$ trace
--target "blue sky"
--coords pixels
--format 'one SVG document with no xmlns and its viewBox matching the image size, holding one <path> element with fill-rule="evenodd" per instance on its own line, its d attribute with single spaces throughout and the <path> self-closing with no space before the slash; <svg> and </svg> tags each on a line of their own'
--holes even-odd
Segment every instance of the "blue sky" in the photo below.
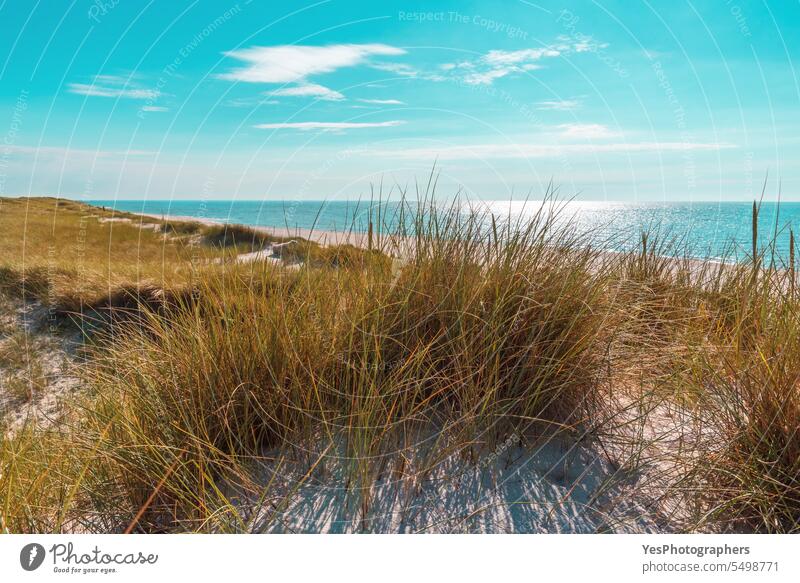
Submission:
<svg viewBox="0 0 800 583">
<path fill-rule="evenodd" d="M 343 199 L 368 194 L 370 184 L 413 186 L 415 178 L 423 181 L 436 161 L 441 197 L 461 191 L 487 200 L 539 195 L 552 179 L 564 194 L 590 200 L 750 200 L 769 172 L 769 198 L 781 187 L 783 199 L 800 199 L 800 84 L 794 64 L 800 54 L 800 3 L 733 0 L 648 2 L 363 2 L 336 0 L 313 2 L 133 2 L 128 0 L 0 2 L 0 195 L 60 195 L 74 198 Z"/>
</svg>

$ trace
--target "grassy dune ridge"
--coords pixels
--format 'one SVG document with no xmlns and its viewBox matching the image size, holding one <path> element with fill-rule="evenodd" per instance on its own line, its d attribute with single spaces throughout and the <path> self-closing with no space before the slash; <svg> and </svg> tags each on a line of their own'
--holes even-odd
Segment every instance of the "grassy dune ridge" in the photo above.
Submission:
<svg viewBox="0 0 800 583">
<path fill-rule="evenodd" d="M 61 314 L 110 303 L 123 292 L 149 287 L 165 290 L 183 289 L 213 264 L 282 240 L 246 227 L 204 224 L 190 221 L 174 221 L 96 207 L 69 200 L 42 197 L 36 198 L 0 198 L 0 228 L 6 235 L 0 241 L 0 291 L 4 296 L 43 301 Z"/>
<path fill-rule="evenodd" d="M 130 304 L 108 301 L 122 290 L 134 298 L 146 286 L 158 301 L 139 305 L 141 317 L 93 331 L 81 369 L 82 389 L 55 424 L 29 424 L 3 440 L 0 452 L 0 521 L 9 532 L 91 531 L 248 531 L 255 524 L 237 500 L 245 495 L 273 505 L 276 521 L 283 502 L 324 469 L 333 453 L 346 462 L 346 486 L 360 502 L 348 512 L 367 517 L 377 483 L 386 475 L 424 475 L 437 458 L 416 465 L 406 453 L 426 430 L 441 436 L 433 448 L 476 464 L 512 438 L 524 448 L 555 437 L 599 445 L 621 474 L 650 476 L 634 485 L 663 507 L 680 498 L 683 513 L 671 530 L 795 532 L 800 518 L 800 326 L 793 256 L 786 267 L 771 261 L 770 249 L 753 245 L 750 262 L 729 264 L 691 259 L 666 237 L 646 233 L 637 252 L 613 255 L 594 248 L 557 215 L 558 204 L 544 204 L 532 218 L 512 224 L 493 217 L 420 203 L 411 228 L 360 247 L 298 241 L 283 260 L 294 268 L 268 261 L 239 264 L 231 258 L 281 241 L 257 231 L 116 215 L 73 202 L 46 200 L 2 201 L 0 220 L 20 238 L 3 239 L 2 288 L 6 297 L 41 301 L 81 315 L 87 306 Z M 259 470 L 267 461 L 279 470 L 301 456 L 309 469 L 282 493 Z"/>
</svg>

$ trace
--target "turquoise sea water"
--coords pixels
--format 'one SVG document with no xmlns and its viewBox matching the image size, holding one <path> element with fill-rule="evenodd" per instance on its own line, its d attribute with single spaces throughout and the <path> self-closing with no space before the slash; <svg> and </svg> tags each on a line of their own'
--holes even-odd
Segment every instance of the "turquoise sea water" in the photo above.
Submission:
<svg viewBox="0 0 800 583">
<path fill-rule="evenodd" d="M 560 218 L 572 220 L 575 228 L 598 246 L 619 249 L 638 244 L 642 229 L 657 230 L 665 237 L 681 240 L 691 256 L 700 257 L 742 259 L 750 248 L 752 204 L 736 202 L 712 203 L 705 202 L 643 203 L 613 202 L 570 202 L 561 204 Z M 96 200 L 89 203 L 120 210 L 166 216 L 187 216 L 255 226 L 285 227 L 306 229 L 329 230 L 352 228 L 356 231 L 366 231 L 369 219 L 369 203 L 350 201 L 276 201 L 106 200 Z M 800 202 L 779 203 L 765 202 L 760 206 L 759 221 L 760 239 L 764 245 L 777 232 L 777 254 L 784 259 L 788 257 L 789 229 L 800 230 Z M 494 201 L 479 203 L 496 216 L 516 218 L 535 213 L 541 206 L 541 202 Z M 384 209 L 384 216 L 392 217 L 399 204 L 389 202 Z"/>
</svg>

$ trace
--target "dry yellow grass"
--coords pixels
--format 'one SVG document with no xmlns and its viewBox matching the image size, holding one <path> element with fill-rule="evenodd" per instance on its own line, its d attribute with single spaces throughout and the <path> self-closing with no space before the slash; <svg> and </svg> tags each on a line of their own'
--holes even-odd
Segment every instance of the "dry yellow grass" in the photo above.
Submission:
<svg viewBox="0 0 800 583">
<path fill-rule="evenodd" d="M 124 224 L 93 223 L 95 241 L 108 237 L 104 251 L 93 255 L 99 291 L 148 280 L 175 290 L 167 309 L 144 310 L 144 318 L 117 328 L 113 337 L 102 338 L 85 370 L 86 394 L 58 428 L 29 427 L 1 446 L 0 519 L 12 531 L 237 530 L 244 526 L 220 484 L 247 484 L 259 490 L 248 469 L 269 448 L 287 448 L 304 440 L 342 437 L 353 465 L 347 482 L 365 493 L 392 438 L 423 425 L 446 429 L 453 442 L 468 448 L 490 447 L 508 431 L 587 433 L 602 426 L 604 436 L 633 424 L 626 412 L 641 410 L 634 423 L 649 424 L 648 400 L 656 398 L 689 416 L 699 438 L 670 453 L 675 470 L 660 487 L 689 493 L 698 511 L 683 528 L 794 532 L 800 528 L 800 360 L 798 349 L 800 303 L 793 269 L 775 270 L 764 260 L 770 250 L 753 249 L 752 262 L 722 267 L 710 261 L 681 259 L 682 249 L 643 236 L 641 251 L 613 256 L 595 250 L 544 209 L 528 223 L 487 229 L 487 218 L 423 208 L 412 233 L 411 251 L 399 268 L 380 253 L 344 246 L 327 250 L 304 243 L 297 248 L 304 266 L 292 272 L 267 263 L 214 263 L 201 272 L 193 270 L 189 238 L 202 235 L 218 244 L 202 249 L 219 256 L 254 234 L 244 228 L 220 239 L 220 232 L 168 227 L 158 232 Z M 25 251 L 40 270 L 53 264 L 75 277 L 75 262 L 86 261 L 83 247 L 51 260 L 53 201 L 36 201 L 40 215 L 24 232 L 32 244 Z M 85 208 L 76 205 L 58 230 L 57 239 L 71 246 Z M 632 459 L 646 455 L 652 444 L 643 433 L 632 440 Z M 69 295 L 70 278 L 54 287 Z M 132 248 L 113 255 L 107 249 L 126 245 Z M 651 458 L 640 463 L 657 465 L 668 460 Z M 25 201 L 14 203 L 19 217 Z"/>
<path fill-rule="evenodd" d="M 275 239 L 244 227 L 208 226 L 193 222 L 164 220 L 96 207 L 74 201 L 45 197 L 41 198 L 0 198 L 0 230 L 4 235 L 0 240 L 0 293 L 41 301 L 63 312 L 79 311 L 120 295 L 121 289 L 129 292 L 144 288 L 174 291 L 187 287 L 204 271 L 216 268 L 215 263 L 240 253 L 260 248 Z"/>
<path fill-rule="evenodd" d="M 90 303 L 122 286 L 150 282 L 161 287 L 171 287 L 188 283 L 194 271 L 193 260 L 200 259 L 187 238 L 161 232 L 157 220 L 144 222 L 142 218 L 123 216 L 74 202 L 49 198 L 3 199 L 0 203 L 0 230 L 4 235 L 0 241 L 0 284 L 10 293 L 24 294 L 73 307 L 82 301 Z M 212 253 L 204 249 L 202 257 Z"/>
</svg>

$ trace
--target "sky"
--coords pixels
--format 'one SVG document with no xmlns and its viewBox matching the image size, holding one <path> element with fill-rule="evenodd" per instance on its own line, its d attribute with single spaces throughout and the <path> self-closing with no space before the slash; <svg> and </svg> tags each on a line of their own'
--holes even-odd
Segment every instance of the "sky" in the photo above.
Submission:
<svg viewBox="0 0 800 583">
<path fill-rule="evenodd" d="M 55 195 L 78 199 L 212 199 L 328 200 L 360 198 L 380 188 L 385 196 L 424 188 L 432 171 L 438 176 L 437 197 L 464 195 L 485 199 L 540 198 L 552 183 L 562 196 L 586 200 L 722 201 L 753 200 L 767 183 L 766 199 L 800 200 L 800 82 L 794 65 L 800 55 L 800 3 L 733 0 L 530 2 L 525 0 L 440 2 L 323 0 L 318 2 L 73 0 L 0 0 L 0 196 Z"/>
</svg>

